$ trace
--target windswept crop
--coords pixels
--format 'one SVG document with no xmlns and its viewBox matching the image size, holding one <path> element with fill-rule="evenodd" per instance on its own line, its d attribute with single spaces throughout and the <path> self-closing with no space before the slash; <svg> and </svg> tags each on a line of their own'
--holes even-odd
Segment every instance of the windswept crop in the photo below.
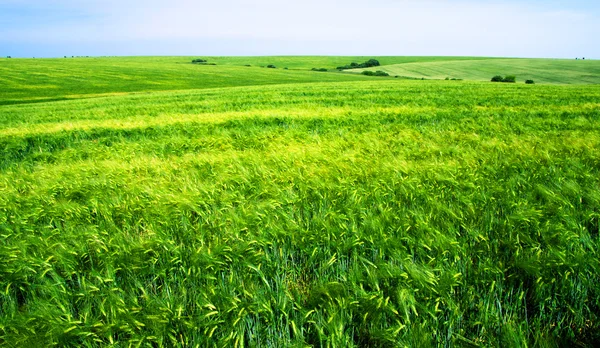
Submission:
<svg viewBox="0 0 600 348">
<path fill-rule="evenodd" d="M 379 79 L 364 82 L 282 85 L 143 94 L 0 107 L 0 346 L 283 346 L 374 347 L 401 346 L 543 346 L 599 343 L 600 307 L 600 88 L 596 86 L 557 86 Z"/>
</svg>

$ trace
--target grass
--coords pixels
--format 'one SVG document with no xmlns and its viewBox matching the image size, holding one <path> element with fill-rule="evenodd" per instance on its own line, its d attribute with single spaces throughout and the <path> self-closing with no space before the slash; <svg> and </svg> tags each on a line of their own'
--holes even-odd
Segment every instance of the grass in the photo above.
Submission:
<svg viewBox="0 0 600 348">
<path fill-rule="evenodd" d="M 559 84 L 600 84 L 600 61 L 594 60 L 536 59 L 480 59 L 478 60 L 463 60 L 449 61 L 415 62 L 387 65 L 381 67 L 366 69 L 371 71 L 382 70 L 393 76 L 397 75 L 402 77 L 435 79 L 442 80 L 448 77 L 453 78 L 477 81 L 489 81 L 495 75 L 516 75 L 520 83 L 532 78 L 536 83 Z M 359 68 L 356 72 L 362 72 Z"/>
<path fill-rule="evenodd" d="M 138 92 L 242 86 L 292 83 L 365 80 L 364 78 L 346 74 L 321 74 L 317 72 L 279 69 L 271 69 L 267 71 L 259 66 L 249 67 L 228 64 L 216 66 L 191 64 L 192 58 L 180 57 L 173 58 L 151 57 L 133 57 L 129 58 L 90 58 L 46 59 L 0 59 L 0 83 L 4 86 L 0 93 L 0 105 L 73 99 Z"/>
<path fill-rule="evenodd" d="M 416 81 L 380 78 L 363 81 L 304 83 L 153 92 L 0 106 L 0 346 L 330 346 L 593 346 L 599 343 L 600 275 L 600 86 L 513 85 L 463 81 Z M 273 69 L 257 70 L 268 80 Z"/>
<path fill-rule="evenodd" d="M 366 57 L 304 57 L 282 56 L 280 57 L 201 57 L 218 66 L 190 64 L 195 57 L 108 57 L 41 59 L 0 59 L 0 83 L 4 87 L 0 91 L 0 105 L 75 99 L 136 92 L 140 92 L 259 85 L 315 82 L 356 81 L 367 79 L 353 74 L 323 73 L 310 71 L 313 67 L 334 69 L 338 66 L 348 64 L 352 61 L 363 61 Z M 472 59 L 467 57 L 377 57 L 385 64 L 393 64 L 403 62 Z M 271 64 L 275 65 L 278 69 L 261 69 Z"/>
</svg>

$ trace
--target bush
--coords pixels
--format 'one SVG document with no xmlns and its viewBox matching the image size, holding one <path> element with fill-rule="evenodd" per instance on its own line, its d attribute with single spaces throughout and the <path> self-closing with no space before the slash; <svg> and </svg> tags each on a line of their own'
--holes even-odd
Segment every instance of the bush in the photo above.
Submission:
<svg viewBox="0 0 600 348">
<path fill-rule="evenodd" d="M 191 63 L 206 63 L 207 61 L 208 60 L 200 59 L 195 59 L 191 61 L 193 62 Z"/>
<path fill-rule="evenodd" d="M 351 69 L 362 68 L 366 68 L 380 66 L 380 62 L 374 59 L 369 59 L 369 60 L 365 62 L 360 64 L 353 62 L 349 65 L 337 67 L 336 69 L 340 70 Z"/>
<path fill-rule="evenodd" d="M 369 59 L 368 61 L 364 63 L 367 67 L 371 67 L 380 66 L 380 62 L 374 59 Z"/>
<path fill-rule="evenodd" d="M 534 84 L 535 82 L 533 80 L 529 79 L 524 82 L 527 84 Z"/>
<path fill-rule="evenodd" d="M 268 67 L 266 68 L 270 68 L 275 69 L 276 67 L 276 66 L 271 64 L 266 66 Z"/>
<path fill-rule="evenodd" d="M 499 76 L 501 75 L 496 75 L 490 80 L 493 82 L 500 82 L 511 83 L 515 83 L 516 81 L 516 76 L 512 75 L 508 75 L 505 77 Z"/>
<path fill-rule="evenodd" d="M 247 67 L 251 67 L 251 65 L 249 64 L 247 64 L 243 66 Z"/>
<path fill-rule="evenodd" d="M 390 76 L 389 74 L 383 71 L 374 71 L 376 72 L 370 71 L 363 71 L 362 74 L 368 76 Z"/>
<path fill-rule="evenodd" d="M 313 68 L 310 70 L 314 71 L 325 72 L 329 71 L 327 69 L 323 68 Z"/>
</svg>

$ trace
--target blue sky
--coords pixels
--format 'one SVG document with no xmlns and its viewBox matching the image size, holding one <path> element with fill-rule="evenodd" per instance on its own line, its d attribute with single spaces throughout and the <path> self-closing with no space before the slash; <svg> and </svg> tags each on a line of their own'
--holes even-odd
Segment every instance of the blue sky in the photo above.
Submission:
<svg viewBox="0 0 600 348">
<path fill-rule="evenodd" d="M 286 1 L 264 0 L 169 0 L 0 0 L 0 56 L 27 57 L 58 57 L 66 55 L 301 55 L 439 55 L 573 58 L 577 57 L 600 58 L 600 2 L 576 0 L 569 1 L 453 0 L 348 0 L 342 1 L 320 0 Z"/>
</svg>

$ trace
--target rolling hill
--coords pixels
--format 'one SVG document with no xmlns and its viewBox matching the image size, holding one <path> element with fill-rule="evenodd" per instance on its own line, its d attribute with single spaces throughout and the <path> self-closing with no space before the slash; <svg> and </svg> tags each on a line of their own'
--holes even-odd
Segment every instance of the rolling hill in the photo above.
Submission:
<svg viewBox="0 0 600 348">
<path fill-rule="evenodd" d="M 489 81 L 494 75 L 516 75 L 519 82 L 531 79 L 538 83 L 563 84 L 600 84 L 600 61 L 590 60 L 532 59 L 479 59 L 477 60 L 449 60 L 422 62 L 414 62 L 386 65 L 375 68 L 351 70 L 350 71 L 360 72 L 364 70 L 382 70 L 393 76 L 397 76 L 413 78 L 440 79 L 453 78 L 476 81 Z"/>
</svg>

